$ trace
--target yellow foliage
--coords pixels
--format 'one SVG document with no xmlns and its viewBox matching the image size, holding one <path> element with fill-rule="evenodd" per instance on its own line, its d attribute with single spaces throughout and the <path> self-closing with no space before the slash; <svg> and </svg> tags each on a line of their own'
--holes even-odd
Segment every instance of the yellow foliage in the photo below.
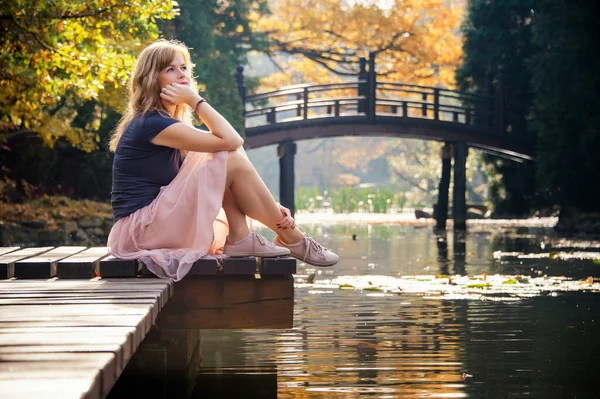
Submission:
<svg viewBox="0 0 600 399">
<path fill-rule="evenodd" d="M 428 85 L 439 84 L 446 87 L 454 87 L 454 72 L 462 55 L 462 42 L 458 31 L 464 14 L 464 0 L 396 0 L 388 7 L 382 1 L 368 0 L 271 0 L 269 4 L 272 14 L 267 18 L 256 18 L 253 22 L 253 28 L 268 34 L 272 44 L 271 50 L 273 54 L 292 54 L 302 56 L 289 59 L 277 57 L 283 68 L 283 72 L 264 78 L 264 87 L 272 87 L 286 79 L 288 84 L 329 82 L 333 80 L 332 71 L 349 75 L 358 73 L 358 57 L 367 57 L 370 51 L 376 52 L 376 69 L 381 80 Z"/>
<path fill-rule="evenodd" d="M 0 43 L 3 65 L 0 75 L 0 122 L 12 125 L 14 129 L 25 127 L 38 132 L 46 144 L 52 145 L 58 137 L 65 137 L 85 150 L 95 140 L 88 140 L 82 132 L 72 128 L 69 123 L 75 115 L 63 113 L 64 109 L 73 109 L 81 100 L 98 99 L 102 92 L 124 86 L 140 46 L 159 37 L 156 23 L 151 22 L 154 17 L 167 19 L 175 16 L 174 2 L 159 0 L 143 0 L 130 3 L 111 0 L 96 0 L 92 2 L 76 2 L 64 0 L 32 2 L 28 0 L 13 0 L 4 5 L 2 13 L 11 28 L 5 28 Z M 103 98 L 115 103 L 116 95 L 105 94 Z"/>
</svg>

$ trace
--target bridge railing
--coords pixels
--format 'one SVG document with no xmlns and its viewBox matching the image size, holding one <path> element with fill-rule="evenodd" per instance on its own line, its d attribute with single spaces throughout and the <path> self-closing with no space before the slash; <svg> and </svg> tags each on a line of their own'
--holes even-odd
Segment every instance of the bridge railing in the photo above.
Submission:
<svg viewBox="0 0 600 399">
<path fill-rule="evenodd" d="M 285 87 L 279 90 L 249 95 L 246 97 L 245 108 L 246 127 L 249 128 L 274 124 L 320 118 L 364 117 L 373 120 L 379 117 L 418 118 L 436 121 L 477 126 L 488 129 L 493 129 L 495 124 L 496 102 L 494 97 L 439 88 L 390 82 L 376 82 L 374 90 L 370 90 L 368 79 L 354 82 L 350 82 L 314 85 L 298 85 Z M 370 97 L 369 92 L 376 94 Z"/>
<path fill-rule="evenodd" d="M 359 114 L 358 109 L 359 101 L 364 100 L 364 96 L 358 96 L 358 87 L 363 82 L 353 82 L 349 83 L 342 83 L 315 85 L 303 85 L 289 86 L 278 90 L 246 96 L 245 108 L 246 126 L 251 127 L 283 122 L 324 117 L 341 117 L 350 115 L 355 116 Z"/>
<path fill-rule="evenodd" d="M 495 102 L 495 97 L 438 88 L 409 84 L 386 82 L 378 82 L 376 92 L 376 116 L 393 116 L 428 119 L 432 120 L 459 123 L 469 125 L 477 125 L 492 128 Z"/>
</svg>

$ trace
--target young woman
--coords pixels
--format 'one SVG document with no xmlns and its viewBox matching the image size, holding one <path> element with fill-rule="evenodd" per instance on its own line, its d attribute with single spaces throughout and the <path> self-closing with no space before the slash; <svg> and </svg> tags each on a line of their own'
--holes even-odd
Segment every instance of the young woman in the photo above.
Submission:
<svg viewBox="0 0 600 399">
<path fill-rule="evenodd" d="M 137 60 L 129 85 L 129 99 L 127 109 L 111 138 L 110 147 L 114 152 L 112 200 L 115 222 L 108 239 L 108 247 L 113 256 L 125 259 L 141 259 L 154 274 L 178 281 L 186 275 L 196 260 L 207 255 L 222 253 L 229 256 L 251 256 L 270 257 L 290 255 L 315 266 L 330 266 L 337 263 L 339 257 L 297 229 L 288 209 L 277 204 L 242 149 L 243 140 L 233 127 L 199 94 L 192 73 L 192 66 L 188 49 L 184 44 L 175 41 L 159 40 L 143 50 Z M 251 230 L 251 219 L 257 220 L 276 233 L 274 244 Z M 201 119 L 210 131 L 197 130 L 192 124 L 192 112 Z"/>
</svg>

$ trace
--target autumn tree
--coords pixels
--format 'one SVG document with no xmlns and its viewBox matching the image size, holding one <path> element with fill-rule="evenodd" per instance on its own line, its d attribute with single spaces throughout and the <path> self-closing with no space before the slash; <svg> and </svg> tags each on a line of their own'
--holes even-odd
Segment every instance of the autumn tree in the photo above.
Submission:
<svg viewBox="0 0 600 399">
<path fill-rule="evenodd" d="M 374 0 L 353 1 L 347 0 L 270 0 L 269 5 L 271 16 L 255 19 L 256 29 L 267 34 L 270 41 L 270 53 L 281 68 L 281 73 L 269 78 L 275 82 L 330 82 L 332 78 L 355 77 L 358 71 L 358 59 L 372 51 L 376 53 L 378 75 L 382 80 L 399 81 L 410 83 L 452 85 L 454 81 L 454 71 L 461 57 L 461 40 L 457 34 L 463 11 L 460 1 L 434 0 L 396 0 L 391 7 L 383 7 L 382 2 Z M 285 59 L 276 56 L 282 54 L 294 56 Z"/>
<path fill-rule="evenodd" d="M 92 99 L 110 103 L 116 108 L 124 93 L 115 91 L 124 86 L 139 49 L 146 43 L 158 37 L 156 18 L 170 18 L 175 14 L 174 2 L 157 0 L 140 0 L 125 2 L 110 0 L 97 0 L 93 2 L 60 0 L 48 1 L 14 0 L 9 2 L 3 1 L 0 10 L 0 89 L 2 93 L 0 100 L 0 136 L 6 144 L 10 145 L 10 140 L 32 133 L 37 134 L 50 147 L 60 138 L 65 138 L 72 143 L 88 150 L 95 147 L 96 135 L 90 134 L 101 121 L 98 114 L 84 128 L 73 126 L 71 122 L 77 117 L 77 107 L 87 100 Z"/>
</svg>

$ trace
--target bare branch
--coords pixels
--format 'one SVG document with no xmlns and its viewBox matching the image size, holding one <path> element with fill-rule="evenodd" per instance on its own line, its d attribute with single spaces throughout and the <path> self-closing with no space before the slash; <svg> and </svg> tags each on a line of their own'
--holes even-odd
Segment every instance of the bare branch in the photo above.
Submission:
<svg viewBox="0 0 600 399">
<path fill-rule="evenodd" d="M 422 191 L 422 192 L 429 193 L 429 191 L 419 186 L 419 184 L 412 179 L 406 176 L 399 171 L 394 167 L 392 165 L 392 169 L 396 175 L 397 176 L 410 184 L 414 187 Z"/>
</svg>

